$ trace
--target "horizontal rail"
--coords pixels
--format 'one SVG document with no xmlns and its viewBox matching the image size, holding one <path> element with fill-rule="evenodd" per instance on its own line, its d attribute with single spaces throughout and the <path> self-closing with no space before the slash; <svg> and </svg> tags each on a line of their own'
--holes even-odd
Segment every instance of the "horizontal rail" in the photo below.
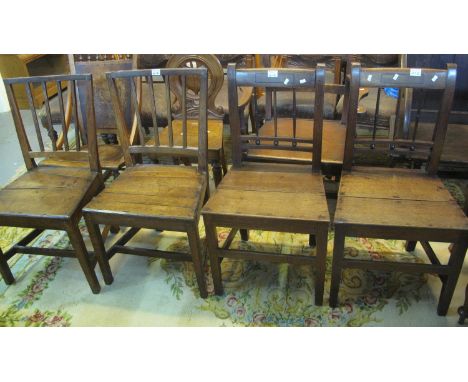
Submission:
<svg viewBox="0 0 468 382">
<path fill-rule="evenodd" d="M 219 257 L 225 258 L 230 258 L 248 260 L 253 260 L 271 262 L 281 263 L 300 264 L 313 264 L 316 260 L 316 256 L 295 255 L 279 254 L 262 252 L 254 251 L 249 251 L 233 249 L 228 249 L 218 248 Z"/>
<path fill-rule="evenodd" d="M 39 76 L 26 77 L 4 78 L 3 80 L 5 84 L 10 84 L 31 83 L 42 82 L 65 81 L 71 81 L 90 80 L 93 76 L 90 74 L 70 74 L 68 75 L 61 75 Z"/>
</svg>

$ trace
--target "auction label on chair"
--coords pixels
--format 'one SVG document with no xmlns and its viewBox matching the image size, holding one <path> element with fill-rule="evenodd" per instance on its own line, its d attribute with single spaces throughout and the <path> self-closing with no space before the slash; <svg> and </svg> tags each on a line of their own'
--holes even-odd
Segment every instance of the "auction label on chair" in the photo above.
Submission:
<svg viewBox="0 0 468 382">
<path fill-rule="evenodd" d="M 159 76 L 160 74 L 160 69 L 152 69 L 151 71 L 153 76 Z"/>
<path fill-rule="evenodd" d="M 268 70 L 268 72 L 267 77 L 270 78 L 277 78 L 278 76 L 278 70 Z"/>
<path fill-rule="evenodd" d="M 417 68 L 411 68 L 410 71 L 410 76 L 419 76 L 417 77 L 421 76 L 421 70 L 420 68 L 416 69 Z"/>
</svg>

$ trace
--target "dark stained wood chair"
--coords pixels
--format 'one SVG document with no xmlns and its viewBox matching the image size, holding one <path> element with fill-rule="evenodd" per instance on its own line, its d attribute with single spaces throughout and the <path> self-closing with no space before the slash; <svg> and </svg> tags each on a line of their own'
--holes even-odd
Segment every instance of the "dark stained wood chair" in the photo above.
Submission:
<svg viewBox="0 0 468 382">
<path fill-rule="evenodd" d="M 322 304 L 323 296 L 329 215 L 320 168 L 322 144 L 322 126 L 323 92 L 325 71 L 322 65 L 317 70 L 305 69 L 236 69 L 235 64 L 229 64 L 228 69 L 230 117 L 233 151 L 233 167 L 223 179 L 216 191 L 202 210 L 206 230 L 208 249 L 216 294 L 222 294 L 221 260 L 226 257 L 240 259 L 314 265 L 316 270 L 315 291 L 315 304 Z M 315 92 L 315 110 L 313 138 L 305 139 L 298 137 L 293 129 L 291 136 L 279 135 L 276 129 L 270 137 L 243 133 L 240 121 L 237 89 L 241 86 L 248 86 L 266 88 L 270 90 L 311 91 Z M 240 230 L 255 229 L 316 235 L 317 241 L 316 256 L 289 255 L 229 249 L 235 234 Z M 256 163 L 258 156 L 250 156 L 251 150 L 263 149 L 305 151 L 313 158 L 311 165 L 271 163 Z M 231 232 L 221 248 L 218 244 L 216 227 L 231 227 Z M 248 239 L 244 232 L 243 239 Z M 312 131 L 312 123 L 308 127 Z"/>
<path fill-rule="evenodd" d="M 111 55 L 90 55 L 77 55 L 69 55 L 70 73 L 75 74 L 82 74 L 89 73 L 93 75 L 94 97 L 97 133 L 101 135 L 105 142 L 98 144 L 98 150 L 101 167 L 104 172 L 105 177 L 112 175 L 116 176 L 125 164 L 122 148 L 115 137 L 117 133 L 108 86 L 105 75 L 107 71 L 131 69 L 137 59 L 120 55 L 116 58 Z M 59 123 L 65 123 L 66 129 L 59 134 L 57 141 L 57 146 L 60 150 L 64 142 L 64 134 L 68 133 L 72 120 L 71 93 L 67 90 L 67 101 L 64 113 L 64 99 L 60 91 L 57 98 L 50 102 L 46 99 L 44 110 L 47 127 L 53 124 L 56 119 L 56 114 L 64 115 L 64 119 Z M 72 161 L 61 158 L 48 158 L 42 163 L 46 165 L 84 167 L 88 166 L 87 161 Z M 86 90 L 84 86 L 77 85 L 79 110 L 77 118 L 82 118 L 86 123 Z M 123 83 L 120 90 L 124 98 L 131 90 Z M 128 122 L 131 117 L 131 107 L 125 105 L 125 116 Z M 136 120 L 133 126 L 128 128 L 135 130 Z"/>
<path fill-rule="evenodd" d="M 465 319 L 468 315 L 468 285 L 467 283 L 465 290 L 465 296 L 464 305 L 458 308 L 459 318 L 459 324 L 464 324 Z M 464 198 L 465 196 L 464 209 L 465 215 L 468 216 L 468 184 L 465 189 Z"/>
<path fill-rule="evenodd" d="M 20 146 L 27 170 L 25 174 L 15 180 L 0 191 L 0 225 L 7 226 L 33 228 L 35 229 L 4 254 L 0 252 L 0 273 L 7 284 L 14 283 L 14 278 L 6 261 L 17 253 L 53 256 L 74 257 L 78 259 L 93 293 L 99 293 L 100 287 L 94 270 L 95 264 L 94 260 L 87 251 L 78 226 L 81 215 L 81 208 L 104 187 L 98 159 L 94 118 L 92 77 L 89 73 L 80 75 L 62 75 L 3 79 L 6 89 Z M 75 144 L 64 137 L 64 150 L 58 150 L 56 140 L 51 127 L 49 129 L 50 143 L 43 139 L 32 97 L 31 89 L 32 83 L 41 85 L 46 100 L 47 85 L 56 85 L 59 92 L 66 81 L 72 94 L 73 114 L 77 115 L 77 96 L 76 89 L 79 84 L 87 88 L 87 123 L 85 127 L 79 123 L 75 124 Z M 45 229 L 65 230 L 68 234 L 73 249 L 38 248 L 27 245 Z M 26 89 L 37 138 L 37 143 L 28 137 L 16 99 L 16 91 L 20 88 Z M 89 161 L 87 168 L 79 168 L 48 166 L 37 166 L 37 158 Z M 32 150 L 33 143 L 40 149 Z M 103 265 L 98 255 L 97 260 Z"/>
<path fill-rule="evenodd" d="M 335 235 L 330 300 L 330 306 L 337 306 L 340 280 L 343 268 L 359 268 L 375 270 L 438 274 L 443 284 L 437 309 L 438 315 L 446 315 L 463 262 L 468 243 L 468 220 L 436 174 L 447 128 L 447 123 L 455 87 L 456 67 L 450 64 L 446 70 L 403 68 L 361 69 L 360 64 L 353 64 L 352 68 L 346 144 L 342 175 L 334 221 Z M 377 138 L 374 129 L 372 138 L 356 138 L 356 109 L 359 87 L 372 87 L 417 88 L 439 90 L 442 94 L 442 100 L 432 140 L 419 140 L 415 132 L 409 139 L 393 136 L 383 139 Z M 420 241 L 431 263 L 407 263 L 353 259 L 344 257 L 344 244 L 346 236 L 408 240 L 412 242 Z M 353 166 L 353 155 L 359 152 L 369 154 L 375 152 L 410 156 L 424 154 L 428 159 L 426 172 L 420 170 L 361 167 Z M 447 265 L 441 264 L 428 241 L 437 241 L 455 243 Z"/>
<path fill-rule="evenodd" d="M 117 123 L 120 143 L 122 144 L 127 169 L 84 208 L 84 215 L 93 245 L 97 254 L 106 259 L 106 266 L 103 273 L 105 282 L 111 285 L 113 278 L 108 260 L 117 252 L 137 255 L 193 262 L 201 297 L 207 297 L 207 291 L 203 271 L 202 247 L 199 236 L 198 227 L 201 206 L 209 194 L 207 164 L 207 68 L 189 69 L 189 68 L 124 71 L 106 73 Z M 170 123 L 167 128 L 169 139 L 166 145 L 161 142 L 159 130 L 156 123 L 155 83 L 161 79 L 168 85 L 172 76 L 178 76 L 185 85 L 188 77 L 197 77 L 200 82 L 198 120 L 198 145 L 194 147 L 189 145 L 188 134 L 188 125 L 186 109 L 182 107 L 182 137 L 179 144 Z M 170 252 L 133 247 L 125 244 L 142 228 L 187 232 L 189 242 L 190 253 Z M 136 85 L 137 80 L 145 80 L 143 86 L 147 86 L 149 91 L 142 93 L 151 96 L 152 113 L 154 124 L 150 129 L 152 143 L 148 144 L 141 122 L 141 116 L 137 112 L 139 144 L 131 144 L 124 115 L 122 111 L 125 103 L 137 104 Z M 198 167 L 154 164 L 141 164 L 142 156 L 154 154 L 177 157 L 198 158 Z M 108 224 L 131 227 L 106 253 L 101 233 L 98 228 L 98 224 Z M 118 81 L 127 81 L 131 88 L 131 98 L 121 100 L 118 94 Z"/>
<path fill-rule="evenodd" d="M 322 171 L 329 175 L 336 175 L 340 172 L 343 160 L 344 146 L 346 135 L 346 126 L 349 85 L 348 79 L 341 80 L 340 73 L 340 60 L 335 60 L 334 83 L 325 85 L 325 94 L 334 94 L 338 98 L 342 96 L 344 100 L 344 106 L 342 116 L 339 120 L 333 119 L 323 119 L 322 146 Z M 284 89 L 267 91 L 266 120 L 259 130 L 259 136 L 272 136 L 276 130 L 279 136 L 290 136 L 294 133 L 298 138 L 307 140 L 313 138 L 313 128 L 314 120 L 310 118 L 303 118 L 297 106 L 297 99 L 299 95 L 293 90 L 290 95 L 290 118 L 278 117 L 277 104 L 278 92 Z M 251 155 L 260 157 L 264 161 L 269 161 L 287 163 L 312 163 L 312 159 L 308 152 L 304 151 L 273 150 L 268 148 L 264 149 L 251 150 Z M 359 100 L 368 94 L 367 89 L 361 88 L 359 94 Z M 284 109 L 284 101 L 286 97 L 282 96 Z M 298 143 L 299 148 L 302 143 Z"/>
</svg>

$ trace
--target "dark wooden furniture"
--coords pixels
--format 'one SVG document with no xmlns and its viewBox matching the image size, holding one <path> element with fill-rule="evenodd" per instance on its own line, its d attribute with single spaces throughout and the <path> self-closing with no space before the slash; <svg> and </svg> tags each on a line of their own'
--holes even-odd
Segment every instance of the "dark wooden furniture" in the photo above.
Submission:
<svg viewBox="0 0 468 382">
<path fill-rule="evenodd" d="M 355 62 L 352 66 L 346 141 L 342 175 L 334 221 L 335 235 L 330 300 L 330 306 L 337 307 L 339 286 L 343 268 L 360 268 L 378 270 L 438 274 L 443 285 L 437 310 L 439 315 L 446 315 L 464 258 L 468 242 L 468 220 L 436 175 L 447 127 L 447 122 L 455 86 L 456 68 L 450 64 L 447 70 L 395 68 L 373 69 L 363 69 Z M 419 140 L 415 132 L 408 140 L 394 136 L 379 140 L 374 129 L 372 138 L 355 138 L 359 87 L 371 87 L 423 88 L 443 91 L 442 101 L 432 140 Z M 359 260 L 344 257 L 344 245 L 346 236 L 409 240 L 413 242 L 420 241 L 432 264 L 426 264 Z M 428 158 L 427 173 L 418 170 L 363 167 L 353 166 L 353 155 L 359 152 L 372 152 L 404 154 L 408 157 L 425 154 Z M 453 242 L 454 246 L 448 265 L 441 264 L 428 241 Z"/>
<path fill-rule="evenodd" d="M 221 183 L 202 211 L 206 229 L 208 247 L 215 290 L 215 294 L 222 294 L 221 260 L 226 257 L 241 259 L 315 265 L 316 270 L 315 291 L 315 304 L 322 304 L 323 296 L 327 239 L 329 216 L 323 182 L 320 172 L 322 141 L 322 118 L 325 69 L 320 65 L 317 70 L 281 69 L 236 69 L 235 64 L 229 64 L 228 69 L 228 80 L 231 130 L 233 147 L 233 167 L 223 179 Z M 290 136 L 280 136 L 277 130 L 269 137 L 242 133 L 239 113 L 237 88 L 241 86 L 263 87 L 270 90 L 315 91 L 315 102 L 314 135 L 309 139 L 303 139 L 297 136 L 294 130 Z M 235 234 L 239 230 L 255 229 L 316 235 L 316 256 L 290 255 L 252 251 L 229 249 Z M 259 158 L 250 156 L 251 150 L 260 148 L 308 152 L 313 159 L 311 165 L 268 163 L 254 163 Z M 230 227 L 231 231 L 223 246 L 219 248 L 216 227 Z M 243 240 L 248 239 L 244 231 Z"/>
<path fill-rule="evenodd" d="M 459 318 L 459 324 L 464 324 L 465 319 L 468 315 L 468 283 L 465 289 L 465 298 L 464 305 L 458 308 Z M 468 216 L 468 184 L 465 189 L 465 193 L 464 195 L 465 199 L 464 208 L 465 215 Z"/>
<path fill-rule="evenodd" d="M 342 96 L 344 100 L 344 110 L 340 119 L 323 119 L 322 150 L 321 156 L 323 172 L 328 175 L 337 175 L 340 171 L 343 160 L 344 146 L 346 134 L 346 111 L 348 103 L 349 84 L 346 78 L 342 81 L 340 73 L 340 59 L 334 59 L 334 83 L 324 84 L 325 95 L 331 95 L 337 99 Z M 303 102 L 314 98 L 295 91 L 289 93 L 290 106 L 288 108 L 292 118 L 279 117 L 277 102 L 281 89 L 278 90 L 266 91 L 267 100 L 266 107 L 266 121 L 259 130 L 259 136 L 272 136 L 276 130 L 279 136 L 291 136 L 294 130 L 297 137 L 301 139 L 312 139 L 314 119 L 304 117 L 304 112 L 297 108 L 297 99 L 301 98 Z M 288 163 L 312 163 L 312 159 L 307 151 L 294 151 L 271 149 L 265 149 L 251 150 L 250 155 L 259 157 L 263 161 L 268 161 Z M 365 87 L 359 90 L 359 99 L 365 97 L 368 91 Z M 287 96 L 281 96 L 283 109 L 285 109 Z M 302 143 L 298 143 L 299 148 Z"/>
<path fill-rule="evenodd" d="M 64 75 L 5 79 L 4 81 L 17 133 L 27 172 L 0 191 L 0 225 L 8 226 L 34 228 L 34 230 L 4 254 L 0 252 L 0 271 L 7 284 L 13 283 L 14 279 L 7 262 L 15 253 L 22 253 L 53 256 L 76 257 L 79 261 L 93 293 L 99 293 L 100 286 L 94 271 L 95 262 L 87 251 L 78 226 L 81 215 L 81 208 L 104 187 L 98 159 L 94 118 L 92 76 L 88 74 L 81 75 Z M 31 89 L 33 83 L 39 85 L 44 93 L 44 98 L 47 104 L 47 85 L 53 84 L 57 87 L 59 96 L 64 82 L 72 90 L 73 112 L 77 114 L 77 99 L 76 88 L 78 84 L 86 86 L 88 111 L 87 125 L 75 124 L 75 147 L 65 139 L 63 150 L 57 150 L 55 135 L 50 133 L 51 140 L 50 145 L 42 138 Z M 45 229 L 65 230 L 68 234 L 73 249 L 58 249 L 26 246 Z M 38 150 L 32 150 L 32 141 L 28 138 L 16 99 L 16 90 L 22 87 L 27 94 L 37 137 Z M 88 168 L 74 168 L 50 166 L 37 166 L 36 158 L 60 158 L 66 160 L 88 160 Z M 102 267 L 102 259 L 98 255 L 97 259 Z"/>
<path fill-rule="evenodd" d="M 102 192 L 85 207 L 84 214 L 94 249 L 105 261 L 104 279 L 107 284 L 112 283 L 113 278 L 108 261 L 116 252 L 144 256 L 174 259 L 193 262 L 201 297 L 206 297 L 207 293 L 203 270 L 202 246 L 199 238 L 198 227 L 201 206 L 209 194 L 207 168 L 207 86 L 208 74 L 206 68 L 190 69 L 170 69 L 123 71 L 106 73 L 116 118 L 120 142 L 123 148 L 127 169 Z M 196 147 L 189 146 L 186 108 L 182 107 L 182 134 L 181 144 L 177 144 L 174 136 L 174 132 L 170 119 L 168 124 L 169 142 L 165 146 L 160 139 L 160 132 L 156 123 L 156 114 L 154 85 L 161 75 L 166 85 L 166 94 L 169 95 L 169 85 L 172 75 L 182 79 L 184 95 L 187 91 L 187 79 L 197 77 L 200 85 L 198 119 L 198 143 Z M 189 240 L 190 253 L 159 251 L 125 245 L 141 228 L 159 229 L 186 232 Z M 133 103 L 137 109 L 136 80 L 144 81 L 143 86 L 147 86 L 151 100 L 154 125 L 150 130 L 153 140 L 151 144 L 147 143 L 139 111 L 137 113 L 139 144 L 130 144 L 127 124 L 122 110 L 125 103 Z M 141 156 L 153 154 L 180 157 L 198 158 L 198 167 L 151 164 L 141 164 Z M 98 224 L 108 224 L 131 227 L 106 253 Z M 126 81 L 131 86 L 131 97 L 121 100 L 118 94 L 118 81 Z M 181 96 L 185 105 L 185 96 Z"/>
<path fill-rule="evenodd" d="M 96 127 L 97 133 L 102 135 L 106 142 L 98 143 L 98 148 L 100 163 L 106 177 L 112 174 L 116 176 L 125 164 L 121 146 L 112 136 L 118 134 L 113 113 L 109 90 L 105 76 L 106 71 L 113 71 L 131 69 L 133 65 L 132 57 L 119 57 L 115 59 L 110 55 L 104 59 L 98 55 L 92 55 L 93 60 L 85 58 L 89 55 L 69 55 L 69 65 L 72 74 L 82 74 L 89 73 L 93 74 L 94 99 L 96 119 Z M 67 92 L 67 99 L 64 122 L 66 127 L 57 140 L 58 149 L 62 147 L 64 140 L 64 134 L 68 133 L 72 121 L 71 92 Z M 87 167 L 89 162 L 57 158 L 50 158 L 43 162 L 47 165 L 81 167 Z M 79 83 L 77 87 L 79 109 L 78 118 L 82 118 L 86 125 L 86 88 Z M 54 124 L 53 118 L 55 108 L 45 104 L 46 128 Z M 119 90 L 123 97 L 128 96 L 130 90 L 126 84 L 122 84 Z M 126 120 L 130 122 L 131 112 L 131 105 L 125 105 L 124 112 Z M 61 94 L 58 98 L 58 112 L 62 112 L 64 106 Z M 136 130 L 135 122 L 131 129 Z"/>
</svg>

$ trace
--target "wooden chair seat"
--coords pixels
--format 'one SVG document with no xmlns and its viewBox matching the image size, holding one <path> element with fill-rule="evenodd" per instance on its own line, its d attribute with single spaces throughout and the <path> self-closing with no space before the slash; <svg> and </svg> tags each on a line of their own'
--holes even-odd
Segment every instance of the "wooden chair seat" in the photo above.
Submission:
<svg viewBox="0 0 468 382">
<path fill-rule="evenodd" d="M 98 174 L 89 172 L 89 164 L 87 169 L 59 167 L 38 167 L 29 171 L 8 185 L 0 191 L 0 224 L 10 224 L 15 222 L 22 226 L 22 218 L 27 218 L 29 222 L 33 219 L 67 219 L 73 216 L 92 196 L 101 183 Z"/>
<path fill-rule="evenodd" d="M 342 174 L 340 188 L 335 216 L 335 223 L 359 225 L 367 225 L 387 227 L 428 228 L 432 229 L 463 230 L 468 231 L 468 221 L 460 208 L 440 179 L 436 177 L 432 177 L 415 170 L 359 167 L 354 167 L 352 172 Z"/>
<path fill-rule="evenodd" d="M 309 167 L 298 165 L 268 164 L 254 163 L 243 163 L 241 167 L 231 169 L 223 179 L 215 194 L 211 196 L 208 202 L 203 209 L 203 214 L 258 218 L 281 222 L 283 228 L 289 228 L 283 224 L 285 220 L 304 222 L 329 222 L 329 216 L 322 176 L 311 172 Z"/>
<path fill-rule="evenodd" d="M 323 120 L 322 159 L 322 163 L 342 165 L 343 161 L 343 157 L 346 134 L 346 126 L 342 124 L 340 120 Z M 253 157 L 256 156 L 275 159 L 302 161 L 306 163 L 312 163 L 312 156 L 309 152 L 260 149 L 258 150 L 250 150 L 249 154 Z M 312 139 L 314 121 L 309 119 L 296 119 L 296 137 L 304 139 Z M 277 125 L 278 136 L 288 137 L 293 135 L 293 119 L 289 118 L 278 118 Z M 274 121 L 267 121 L 260 129 L 259 136 L 274 136 Z M 299 142 L 298 146 L 302 146 Z"/>
<path fill-rule="evenodd" d="M 135 167 L 130 167 L 97 196 L 86 206 L 85 211 L 93 213 L 108 214 L 119 214 L 120 218 L 131 217 L 140 218 L 144 220 L 149 217 L 156 218 L 171 218 L 194 221 L 197 217 L 197 210 L 204 196 L 203 187 L 204 180 L 202 175 L 198 173 L 196 167 L 140 165 Z"/>
<path fill-rule="evenodd" d="M 98 147 L 99 158 L 102 170 L 117 171 L 121 169 L 125 163 L 122 149 L 120 145 L 110 144 L 99 144 Z M 40 162 L 40 166 L 64 166 L 88 168 L 89 166 L 89 160 L 82 160 L 72 161 L 68 159 L 48 158 Z M 83 148 L 86 149 L 86 146 Z"/>
</svg>

